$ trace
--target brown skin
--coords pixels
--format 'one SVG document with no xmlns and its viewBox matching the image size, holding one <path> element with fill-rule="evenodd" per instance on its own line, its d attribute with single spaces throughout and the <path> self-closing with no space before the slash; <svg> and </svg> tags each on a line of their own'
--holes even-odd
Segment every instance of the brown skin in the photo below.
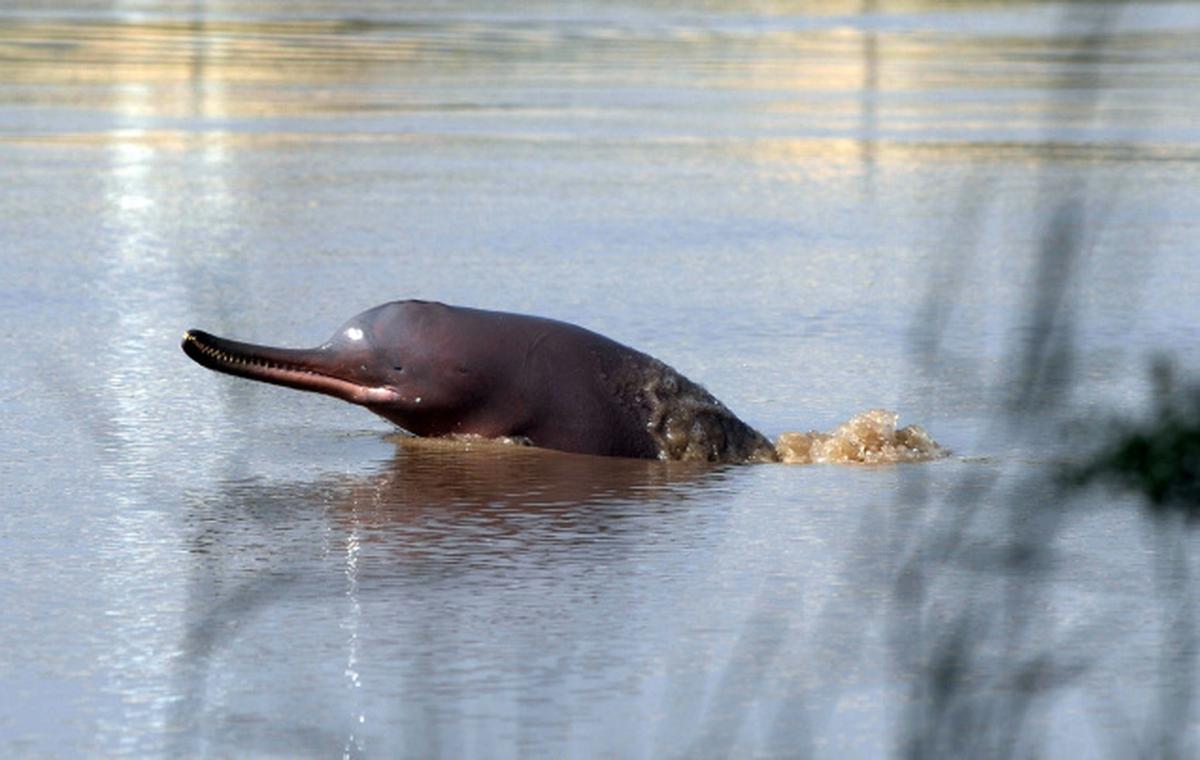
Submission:
<svg viewBox="0 0 1200 760">
<path fill-rule="evenodd" d="M 417 436 L 473 434 L 491 438 L 504 436 L 525 438 L 537 446 L 581 453 L 642 458 L 658 458 L 659 452 L 635 400 L 622 396 L 622 375 L 654 360 L 614 341 L 574 325 L 536 317 L 453 307 L 429 301 L 391 302 L 362 313 L 342 326 L 327 343 L 309 350 L 282 349 L 234 342 L 193 329 L 185 334 L 182 347 L 186 354 L 205 367 L 237 376 L 330 395 L 364 406 Z"/>
<path fill-rule="evenodd" d="M 622 457 L 737 462 L 778 460 L 772 444 L 699 386 L 653 358 L 583 328 L 543 318 L 449 306 L 436 302 L 396 301 L 366 311 L 343 325 L 327 343 L 312 349 L 284 349 L 234 342 L 196 330 L 185 333 L 182 348 L 193 360 L 213 370 L 293 388 L 323 393 L 363 406 L 418 436 L 470 435 L 524 439 L 537 446 L 571 452 Z"/>
</svg>

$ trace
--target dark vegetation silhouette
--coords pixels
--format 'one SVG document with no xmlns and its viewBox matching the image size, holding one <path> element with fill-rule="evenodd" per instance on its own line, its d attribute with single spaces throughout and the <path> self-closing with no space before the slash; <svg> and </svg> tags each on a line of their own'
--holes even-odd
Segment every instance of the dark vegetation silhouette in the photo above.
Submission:
<svg viewBox="0 0 1200 760">
<path fill-rule="evenodd" d="M 1161 356 L 1152 366 L 1152 394 L 1149 412 L 1141 419 L 1118 418 L 1110 421 L 1099 437 L 1105 442 L 1087 463 L 1068 471 L 1068 482 L 1076 488 L 1096 483 L 1125 488 L 1142 496 L 1153 513 L 1161 517 L 1177 514 L 1193 525 L 1200 517 L 1200 383 L 1179 381 L 1173 361 Z"/>
</svg>

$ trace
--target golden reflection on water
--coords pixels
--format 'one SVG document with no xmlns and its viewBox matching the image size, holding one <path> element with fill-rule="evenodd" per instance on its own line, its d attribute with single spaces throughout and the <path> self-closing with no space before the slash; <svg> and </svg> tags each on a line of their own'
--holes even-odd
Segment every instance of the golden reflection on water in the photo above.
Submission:
<svg viewBox="0 0 1200 760">
<path fill-rule="evenodd" d="M 1039 164 L 1048 161 L 1067 163 L 1093 163 L 1135 161 L 1200 161 L 1200 147 L 1185 143 L 1144 143 L 1135 141 L 1075 142 L 1064 140 L 1019 141 L 1013 140 L 975 141 L 931 140 L 909 141 L 878 139 L 871 141 L 875 159 L 886 163 L 972 162 L 1011 165 L 1020 163 Z M 743 153 L 765 165 L 784 165 L 821 160 L 831 174 L 851 164 L 857 165 L 862 159 L 862 140 L 851 138 L 761 138 L 730 148 L 733 153 Z"/>
<path fill-rule="evenodd" d="M 134 117 L 224 117 L 337 112 L 355 104 L 338 102 L 333 93 L 322 85 L 361 80 L 365 70 L 383 63 L 396 64 L 412 57 L 403 40 L 374 41 L 368 36 L 350 33 L 355 26 L 338 22 L 271 23 L 267 22 L 94 21 L 73 23 L 11 22 L 0 27 L 0 85 L 16 92 L 15 99 L 36 104 L 103 109 Z"/>
<path fill-rule="evenodd" d="M 411 59 L 412 46 L 398 39 L 375 40 L 357 33 L 365 26 L 351 22 L 175 21 L 128 21 L 38 22 L 16 22 L 0 27 L 0 48 L 4 54 L 4 69 L 7 81 L 148 82 L 191 80 L 202 74 L 204 78 L 277 82 L 318 75 L 341 76 L 366 64 Z"/>
<path fill-rule="evenodd" d="M 0 103 L 108 110 L 132 118 L 205 118 L 185 130 L 230 128 L 213 122 L 234 117 L 309 116 L 492 109 L 497 112 L 581 116 L 579 99 L 549 97 L 546 88 L 580 88 L 593 93 L 673 90 L 723 98 L 713 115 L 728 110 L 726 96 L 739 98 L 750 136 L 806 140 L 836 140 L 847 134 L 870 137 L 878 125 L 894 143 L 924 141 L 931 126 L 958 130 L 958 144 L 1002 126 L 1058 124 L 1088 127 L 1097 116 L 1095 100 L 1046 96 L 1060 86 L 1072 92 L 1099 85 L 1079 72 L 1102 72 L 1105 86 L 1121 88 L 1127 96 L 1100 102 L 1100 119 L 1137 125 L 1141 111 L 1163 103 L 1139 103 L 1150 92 L 1174 94 L 1195 103 L 1196 71 L 1171 64 L 1176 56 L 1185 65 L 1194 40 L 1187 29 L 1113 35 L 1106 49 L 1119 52 L 1120 59 L 1081 61 L 1084 34 L 956 34 L 952 25 L 932 31 L 855 27 L 854 15 L 809 29 L 752 15 L 740 25 L 721 15 L 653 18 L 653 24 L 531 15 L 477 20 L 447 12 L 443 17 L 414 16 L 414 20 L 296 20 L 132 18 L 67 21 L 17 17 L 0 26 Z M 645 110 L 638 102 L 607 101 L 599 107 L 618 113 Z M 701 125 L 684 113 L 683 131 L 694 135 Z M 1155 114 L 1171 122 L 1172 110 Z"/>
</svg>

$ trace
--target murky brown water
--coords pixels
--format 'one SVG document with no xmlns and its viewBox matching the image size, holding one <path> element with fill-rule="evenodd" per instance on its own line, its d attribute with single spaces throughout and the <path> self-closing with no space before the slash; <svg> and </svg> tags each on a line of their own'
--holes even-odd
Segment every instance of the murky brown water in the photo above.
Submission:
<svg viewBox="0 0 1200 760">
<path fill-rule="evenodd" d="M 17 756 L 875 757 L 957 746 L 980 758 L 1012 736 L 1050 756 L 1133 755 L 1195 679 L 1176 653 L 1195 540 L 1142 517 L 1134 501 L 1098 491 L 1070 499 L 1058 489 L 1055 466 L 1080 446 L 1066 423 L 1143 403 L 1147 358 L 1168 351 L 1194 372 L 1200 344 L 1195 248 L 1200 236 L 1200 13 L 1193 4 L 785 3 L 436 5 L 362 2 L 80 2 L 0 8 L 0 333 L 4 498 L 0 516 L 0 755 Z M 586 458 L 478 444 L 446 448 L 397 440 L 387 424 L 340 402 L 213 376 L 178 352 L 180 332 L 193 325 L 259 342 L 312 345 L 353 312 L 405 296 L 543 315 L 586 326 L 669 362 L 765 434 L 832 429 L 868 409 L 890 409 L 954 453 L 932 464 L 872 467 L 712 467 Z M 965 672 L 965 711 L 939 713 L 928 673 Z M 1179 746 L 1194 749 L 1195 722 L 1185 714 Z M 969 744 L 944 726 L 981 725 Z"/>
</svg>

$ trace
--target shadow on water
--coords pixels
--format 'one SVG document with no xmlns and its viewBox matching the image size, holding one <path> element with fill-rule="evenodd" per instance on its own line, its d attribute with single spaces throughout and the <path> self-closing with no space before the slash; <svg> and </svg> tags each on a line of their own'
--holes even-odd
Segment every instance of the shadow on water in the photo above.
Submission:
<svg viewBox="0 0 1200 760">
<path fill-rule="evenodd" d="M 224 481 L 214 492 L 192 493 L 186 524 L 192 564 L 185 614 L 186 630 L 177 670 L 179 700 L 173 718 L 174 749 L 180 753 L 241 751 L 356 756 L 365 751 L 357 723 L 365 716 L 353 699 L 361 671 L 376 675 L 358 661 L 366 635 L 401 645 L 404 691 L 385 720 L 402 732 L 406 754 L 427 757 L 444 755 L 446 695 L 438 692 L 437 675 L 447 669 L 470 670 L 464 662 L 446 663 L 446 641 L 466 635 L 461 650 L 481 646 L 477 657 L 496 657 L 496 645 L 471 641 L 481 625 L 499 637 L 505 615 L 521 615 L 520 610 L 497 610 L 489 624 L 460 621 L 461 609 L 425 609 L 461 594 L 498 597 L 550 575 L 556 578 L 624 566 L 644 545 L 669 539 L 685 520 L 713 518 L 709 508 L 702 518 L 689 512 L 689 501 L 711 499 L 728 470 L 707 466 L 584 456 L 488 443 L 465 445 L 399 438 L 394 459 L 368 476 L 330 476 L 313 482 Z M 257 619 L 269 610 L 272 619 L 294 620 L 298 641 L 304 629 L 341 628 L 343 673 L 322 673 L 337 656 L 318 662 L 293 662 L 285 682 L 257 691 L 275 703 L 251 714 L 228 714 L 225 697 L 258 678 L 249 637 Z M 517 734 L 543 732 L 541 709 L 532 709 L 517 719 Z M 323 677 L 343 682 L 345 689 L 305 687 Z M 536 705 L 543 696 L 518 691 L 515 700 Z M 554 621 L 539 624 L 552 631 Z"/>
</svg>

